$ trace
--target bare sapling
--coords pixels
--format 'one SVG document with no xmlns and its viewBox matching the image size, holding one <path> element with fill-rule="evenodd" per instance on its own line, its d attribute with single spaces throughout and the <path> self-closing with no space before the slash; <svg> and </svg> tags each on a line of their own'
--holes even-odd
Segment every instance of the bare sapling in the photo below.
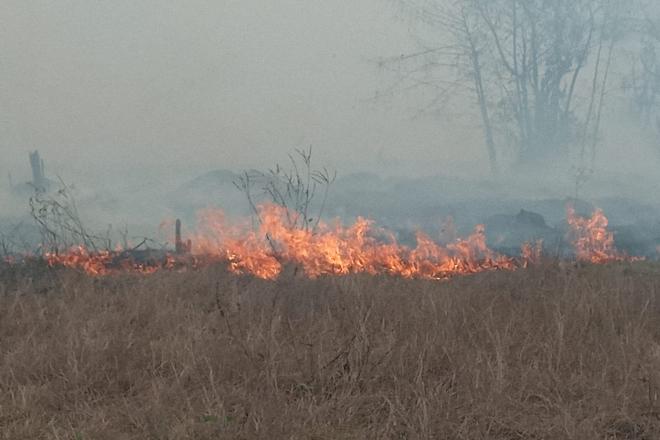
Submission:
<svg viewBox="0 0 660 440">
<path fill-rule="evenodd" d="M 293 229 L 300 229 L 311 232 L 316 231 L 325 209 L 330 187 L 336 179 L 336 172 L 329 171 L 326 167 L 315 169 L 312 164 L 312 147 L 306 150 L 296 149 L 293 153 L 288 155 L 289 161 L 286 167 L 278 163 L 274 168 L 266 171 L 253 170 L 245 172 L 233 183 L 245 196 L 254 219 L 258 222 L 262 221 L 258 207 L 259 203 L 265 202 L 274 203 L 284 209 L 288 226 Z"/>
</svg>

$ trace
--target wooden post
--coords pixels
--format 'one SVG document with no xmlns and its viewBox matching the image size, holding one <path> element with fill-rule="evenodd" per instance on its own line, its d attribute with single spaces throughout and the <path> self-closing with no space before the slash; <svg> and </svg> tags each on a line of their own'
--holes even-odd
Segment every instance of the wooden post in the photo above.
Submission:
<svg viewBox="0 0 660 440">
<path fill-rule="evenodd" d="M 184 247 L 183 243 L 181 239 L 181 223 L 180 219 L 176 219 L 175 228 L 175 252 L 176 254 L 180 254 L 184 253 Z"/>
<path fill-rule="evenodd" d="M 191 240 L 183 241 L 181 231 L 181 222 L 178 218 L 175 223 L 175 254 L 179 254 L 179 255 L 183 254 L 190 253 L 192 248 L 192 244 Z"/>
<path fill-rule="evenodd" d="M 46 181 L 44 173 L 44 163 L 41 159 L 37 149 L 29 154 L 30 162 L 32 170 L 32 175 L 33 177 L 32 182 L 36 190 L 41 191 L 46 191 Z"/>
</svg>

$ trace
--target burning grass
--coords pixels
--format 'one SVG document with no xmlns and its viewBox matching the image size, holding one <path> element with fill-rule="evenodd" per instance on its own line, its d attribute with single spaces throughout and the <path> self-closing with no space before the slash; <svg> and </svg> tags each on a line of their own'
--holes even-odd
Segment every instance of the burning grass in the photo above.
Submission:
<svg viewBox="0 0 660 440">
<path fill-rule="evenodd" d="M 361 439 L 366 438 L 449 438 L 654 439 L 660 437 L 660 278 L 657 263 L 623 262 L 604 264 L 542 263 L 513 272 L 489 272 L 441 283 L 365 274 L 308 278 L 286 270 L 274 281 L 230 274 L 220 265 L 184 273 L 162 271 L 147 277 L 124 273 L 100 278 L 35 262 L 31 265 L 5 265 L 0 276 L 0 438 L 142 439 L 273 438 Z"/>
<path fill-rule="evenodd" d="M 372 275 L 393 275 L 409 279 L 443 280 L 454 276 L 497 270 L 509 271 L 528 266 L 540 260 L 543 255 L 543 241 L 523 244 L 519 257 L 499 254 L 488 247 L 484 225 L 477 225 L 470 236 L 441 245 L 419 230 L 416 235 L 417 245 L 413 248 L 399 244 L 391 231 L 376 227 L 373 221 L 359 218 L 351 225 L 345 226 L 338 221 L 330 225 L 319 221 L 314 228 L 298 226 L 299 221 L 291 218 L 294 213 L 278 205 L 265 205 L 257 208 L 259 224 L 256 228 L 248 222 L 231 223 L 226 220 L 222 212 L 217 210 L 205 210 L 200 213 L 200 223 L 192 241 L 183 246 L 178 220 L 177 227 L 175 253 L 164 252 L 159 258 L 136 259 L 134 251 L 93 251 L 79 245 L 59 252 L 48 252 L 43 256 L 50 266 L 61 266 L 78 269 L 95 276 L 121 272 L 154 273 L 160 270 L 177 270 L 194 269 L 221 261 L 235 274 L 250 274 L 265 279 L 276 279 L 287 265 L 297 265 L 310 279 L 324 275 L 343 275 L 364 273 Z M 596 210 L 590 218 L 578 217 L 572 207 L 567 207 L 568 240 L 574 248 L 574 258 L 599 264 L 617 261 L 635 260 L 615 249 L 614 234 L 607 229 L 608 222 L 602 210 Z"/>
</svg>

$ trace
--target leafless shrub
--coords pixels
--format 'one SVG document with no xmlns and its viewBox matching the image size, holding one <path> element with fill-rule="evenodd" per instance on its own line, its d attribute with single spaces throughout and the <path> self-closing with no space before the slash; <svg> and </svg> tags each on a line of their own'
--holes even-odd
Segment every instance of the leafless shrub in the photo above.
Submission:
<svg viewBox="0 0 660 440">
<path fill-rule="evenodd" d="M 34 194 L 29 198 L 30 215 L 40 229 L 42 250 L 46 252 L 57 252 L 77 244 L 83 245 L 95 251 L 99 249 L 102 238 L 91 234 L 84 225 L 79 214 L 75 199 L 72 193 L 73 188 L 66 184 L 60 179 L 60 187 L 55 193 L 47 193 L 36 188 Z"/>
<path fill-rule="evenodd" d="M 250 208 L 255 218 L 260 222 L 261 220 L 257 205 L 259 200 L 266 200 L 284 208 L 289 226 L 312 232 L 318 225 L 322 217 L 330 188 L 336 177 L 336 172 L 330 172 L 327 168 L 315 169 L 312 165 L 312 147 L 306 150 L 296 149 L 293 154 L 288 154 L 289 162 L 287 167 L 276 163 L 274 168 L 267 171 L 245 171 L 234 183 L 239 190 L 244 193 Z"/>
<path fill-rule="evenodd" d="M 149 247 L 164 248 L 166 245 L 148 237 L 132 237 L 133 241 L 137 240 L 139 244 L 131 246 L 127 227 L 115 232 L 111 224 L 102 232 L 95 232 L 88 228 L 82 219 L 74 195 L 74 187 L 66 184 L 63 180 L 59 178 L 60 188 L 56 191 L 50 193 L 37 189 L 29 199 L 30 215 L 37 226 L 41 237 L 40 252 L 58 253 L 74 246 L 84 246 L 88 251 L 112 250 L 116 248 L 115 241 L 115 236 L 119 236 L 121 248 L 125 250 L 135 250 L 144 246 Z"/>
</svg>

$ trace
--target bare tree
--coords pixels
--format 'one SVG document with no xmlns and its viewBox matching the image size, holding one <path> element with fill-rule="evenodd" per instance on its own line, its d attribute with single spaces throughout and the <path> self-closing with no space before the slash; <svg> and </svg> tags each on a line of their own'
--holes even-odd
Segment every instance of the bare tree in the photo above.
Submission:
<svg viewBox="0 0 660 440">
<path fill-rule="evenodd" d="M 652 4 L 644 4 L 640 9 L 641 13 L 634 21 L 634 27 L 637 31 L 637 41 L 639 45 L 633 56 L 629 74 L 624 81 L 624 88 L 629 96 L 633 111 L 637 114 L 643 126 L 652 128 L 660 138 L 660 11 L 660 7 L 653 8 Z"/>
<path fill-rule="evenodd" d="M 594 155 L 606 94 L 612 57 L 616 44 L 621 38 L 622 6 L 614 0 L 398 0 L 398 4 L 431 31 L 428 37 L 423 38 L 424 50 L 418 54 L 384 62 L 408 66 L 406 77 L 415 79 L 428 74 L 428 69 L 441 69 L 446 74 L 453 71 L 458 81 L 448 83 L 441 91 L 448 96 L 447 88 L 471 93 L 479 111 L 486 150 L 491 169 L 495 173 L 504 161 L 506 147 L 513 146 L 514 161 L 519 164 L 536 163 L 541 160 L 567 158 L 570 148 L 579 148 L 583 162 Z M 443 41 L 442 45 L 434 45 L 433 38 Z"/>
</svg>

